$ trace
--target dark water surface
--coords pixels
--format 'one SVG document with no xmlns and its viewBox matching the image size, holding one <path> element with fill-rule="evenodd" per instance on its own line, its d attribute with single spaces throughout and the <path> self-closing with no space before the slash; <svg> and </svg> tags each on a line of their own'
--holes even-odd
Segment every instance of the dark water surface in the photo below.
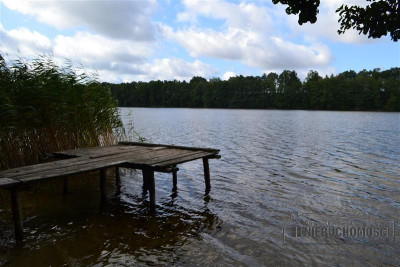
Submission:
<svg viewBox="0 0 400 267">
<path fill-rule="evenodd" d="M 296 238 L 283 231 L 288 222 L 298 223 L 302 216 L 309 222 L 329 221 L 343 227 L 344 221 L 370 224 L 378 221 L 381 226 L 400 227 L 400 160 L 400 113 L 288 111 L 177 109 L 122 108 L 121 112 L 127 128 L 132 121 L 136 132 L 154 143 L 171 143 L 181 145 L 214 147 L 221 149 L 222 160 L 210 160 L 212 188 L 210 195 L 205 197 L 202 165 L 201 160 L 181 165 L 178 174 L 178 194 L 172 194 L 172 178 L 170 174 L 156 174 L 157 214 L 148 213 L 148 202 L 141 198 L 141 172 L 123 171 L 120 191 L 115 185 L 112 173 L 108 176 L 108 193 L 110 200 L 106 206 L 99 206 L 98 176 L 76 176 L 72 182 L 72 193 L 63 198 L 61 181 L 35 187 L 23 195 L 23 207 L 26 241 L 21 244 L 14 243 L 7 194 L 0 195 L 0 265 L 52 266 L 121 265 L 142 265 L 146 264 L 177 265 L 324 265 L 348 266 L 359 265 L 400 265 L 400 238 L 364 238 L 354 237 Z"/>
</svg>

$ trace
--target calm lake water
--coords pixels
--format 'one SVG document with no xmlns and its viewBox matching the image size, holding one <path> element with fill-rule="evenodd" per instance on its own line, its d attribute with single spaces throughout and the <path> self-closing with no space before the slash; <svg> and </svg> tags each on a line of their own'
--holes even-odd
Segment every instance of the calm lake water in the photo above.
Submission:
<svg viewBox="0 0 400 267">
<path fill-rule="evenodd" d="M 73 179 L 72 193 L 66 197 L 61 196 L 61 182 L 57 181 L 52 184 L 32 189 L 23 195 L 26 241 L 22 244 L 15 244 L 7 203 L 9 195 L 2 195 L 0 206 L 0 265 L 66 265 L 71 266 L 94 265 L 143 265 L 147 264 L 176 265 L 321 265 L 326 264 L 340 266 L 367 265 L 400 265 L 400 113 L 247 110 L 122 108 L 121 112 L 127 129 L 134 125 L 135 132 L 129 131 L 131 138 L 136 138 L 136 133 L 152 142 L 182 145 L 213 147 L 221 150 L 222 160 L 210 160 L 212 188 L 209 195 L 205 196 L 202 164 L 201 160 L 180 165 L 178 175 L 178 194 L 172 194 L 172 175 L 156 173 L 157 211 L 155 215 L 148 212 L 148 201 L 141 199 L 141 173 L 122 169 L 122 188 L 116 189 L 111 171 L 108 180 L 108 193 L 110 200 L 106 207 L 99 208 L 98 176 L 79 176 Z M 363 226 L 388 230 L 373 236 L 335 236 L 293 237 L 293 226 L 313 226 L 317 229 L 325 223 L 340 229 Z M 396 240 L 393 236 L 393 229 L 398 236 Z"/>
</svg>

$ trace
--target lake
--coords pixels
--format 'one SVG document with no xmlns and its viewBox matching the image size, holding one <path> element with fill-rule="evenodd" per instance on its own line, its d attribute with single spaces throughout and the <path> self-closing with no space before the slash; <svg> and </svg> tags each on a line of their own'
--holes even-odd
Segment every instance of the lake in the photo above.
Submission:
<svg viewBox="0 0 400 267">
<path fill-rule="evenodd" d="M 130 265 L 134 264 L 191 265 L 321 265 L 326 264 L 339 266 L 364 265 L 400 265 L 400 113 L 256 110 L 121 108 L 122 119 L 132 141 L 139 136 L 146 138 L 147 142 L 218 148 L 222 156 L 220 160 L 210 160 L 212 190 L 208 196 L 204 194 L 203 166 L 201 160 L 179 165 L 177 194 L 172 193 L 172 174 L 156 173 L 157 214 L 151 214 L 141 194 L 141 172 L 122 170 L 122 185 L 119 191 L 115 188 L 111 172 L 108 182 L 109 205 L 99 211 L 97 186 L 98 177 L 77 177 L 71 195 L 63 197 L 57 183 L 31 190 L 24 195 L 26 242 L 22 245 L 14 244 L 13 231 L 7 211 L 0 208 L 1 228 L 5 230 L 0 234 L 0 264 L 27 265 Z M 348 236 L 317 235 L 310 237 L 293 235 L 293 229 L 322 229 L 324 224 L 349 232 Z M 352 234 L 351 226 L 369 228 L 378 234 Z"/>
</svg>

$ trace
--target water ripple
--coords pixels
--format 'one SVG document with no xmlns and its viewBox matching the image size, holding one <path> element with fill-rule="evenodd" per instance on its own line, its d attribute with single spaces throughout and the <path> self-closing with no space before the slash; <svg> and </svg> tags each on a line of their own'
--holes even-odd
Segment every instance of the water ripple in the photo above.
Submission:
<svg viewBox="0 0 400 267">
<path fill-rule="evenodd" d="M 215 147 L 221 149 L 222 159 L 210 161 L 212 188 L 210 196 L 204 196 L 204 182 L 201 160 L 181 165 L 178 175 L 178 194 L 171 193 L 172 180 L 169 174 L 156 174 L 157 202 L 157 214 L 148 212 L 148 202 L 141 194 L 141 172 L 124 170 L 121 189 L 114 188 L 113 176 L 109 177 L 108 193 L 110 200 L 106 207 L 99 207 L 97 177 L 78 177 L 72 180 L 73 193 L 67 198 L 60 196 L 61 188 L 57 183 L 41 187 L 24 195 L 25 226 L 27 239 L 22 247 L 14 243 L 8 211 L 0 205 L 0 265 L 90 265 L 251 265 L 400 265 L 397 245 L 370 241 L 355 243 L 351 240 L 340 238 L 317 244 L 300 242 L 284 243 L 282 237 L 282 226 L 294 214 L 312 214 L 315 220 L 328 216 L 336 218 L 350 214 L 357 217 L 400 221 L 400 114 L 395 113 L 294 111 L 171 109 L 125 109 L 121 110 L 125 124 L 133 120 L 135 129 L 139 134 L 156 143 L 168 143 L 181 145 Z"/>
</svg>

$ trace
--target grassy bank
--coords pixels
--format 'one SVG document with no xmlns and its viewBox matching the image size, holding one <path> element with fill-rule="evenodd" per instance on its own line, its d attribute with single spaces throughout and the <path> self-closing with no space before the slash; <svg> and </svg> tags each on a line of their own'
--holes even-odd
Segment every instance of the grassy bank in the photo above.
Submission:
<svg viewBox="0 0 400 267">
<path fill-rule="evenodd" d="M 8 62 L 0 54 L 0 170 L 38 163 L 45 161 L 47 153 L 74 148 L 114 144 L 123 134 L 122 124 L 117 109 L 117 103 L 112 97 L 108 87 L 99 83 L 95 76 L 81 72 L 77 73 L 69 61 L 61 65 L 57 64 L 51 56 L 40 56 L 33 60 L 28 61 L 24 59 Z"/>
</svg>

